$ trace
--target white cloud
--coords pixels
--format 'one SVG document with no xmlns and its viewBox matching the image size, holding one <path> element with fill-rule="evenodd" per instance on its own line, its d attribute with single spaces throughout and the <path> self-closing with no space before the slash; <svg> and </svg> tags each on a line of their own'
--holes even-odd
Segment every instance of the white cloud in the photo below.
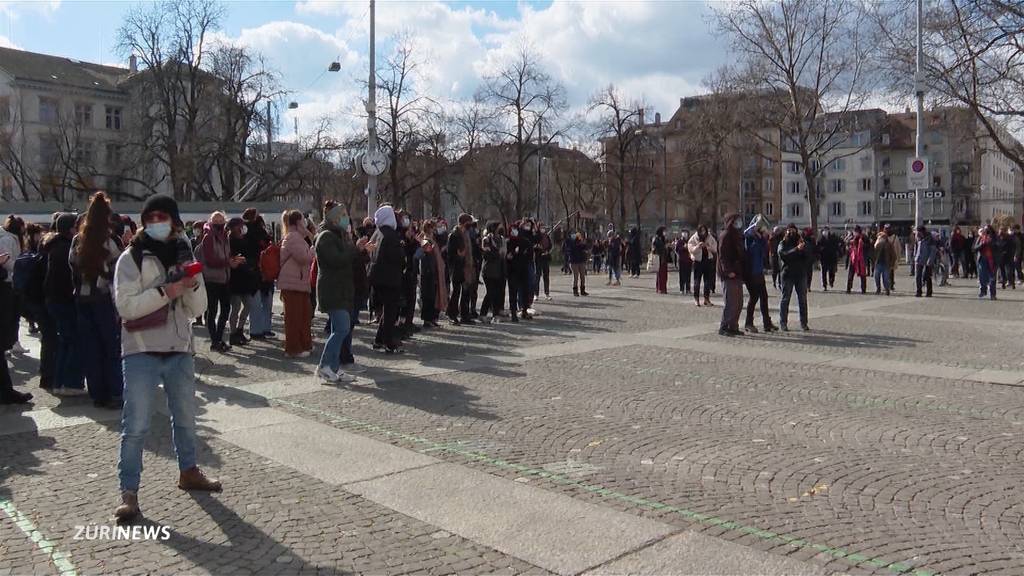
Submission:
<svg viewBox="0 0 1024 576">
<path fill-rule="evenodd" d="M 555 1 L 541 9 L 520 3 L 515 17 L 501 16 L 483 4 L 483 8 L 433 0 L 418 2 L 378 2 L 376 16 L 378 61 L 386 57 L 392 47 L 389 39 L 397 33 L 412 32 L 423 74 L 420 90 L 442 100 L 470 98 L 485 75 L 524 41 L 540 54 L 553 77 L 565 85 L 570 106 L 578 111 L 595 91 L 612 82 L 631 97 L 644 99 L 666 118 L 674 112 L 681 97 L 701 92 L 701 81 L 725 60 L 725 44 L 709 31 L 709 8 L 704 3 L 612 0 L 597 2 Z M 339 124 L 361 129 L 363 86 L 368 67 L 368 3 L 304 0 L 295 4 L 296 18 L 309 23 L 277 21 L 241 31 L 233 40 L 261 51 L 282 73 L 285 84 L 301 107 L 292 113 L 300 118 L 300 130 L 310 127 L 319 115 L 332 115 Z M 323 73 L 328 63 L 340 57 L 342 73 Z"/>
</svg>

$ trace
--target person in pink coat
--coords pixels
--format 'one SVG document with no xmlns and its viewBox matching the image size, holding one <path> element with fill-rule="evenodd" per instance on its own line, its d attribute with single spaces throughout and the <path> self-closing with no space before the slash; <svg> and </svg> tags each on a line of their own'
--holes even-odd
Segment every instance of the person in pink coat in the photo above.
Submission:
<svg viewBox="0 0 1024 576">
<path fill-rule="evenodd" d="M 311 330 L 312 312 L 310 296 L 311 286 L 310 276 L 314 250 L 309 240 L 310 235 L 301 212 L 294 210 L 286 210 L 282 216 L 282 228 L 285 232 L 280 251 L 280 270 L 277 283 L 284 306 L 285 336 L 284 347 L 286 355 L 290 357 L 305 357 L 310 355 L 313 347 Z"/>
</svg>

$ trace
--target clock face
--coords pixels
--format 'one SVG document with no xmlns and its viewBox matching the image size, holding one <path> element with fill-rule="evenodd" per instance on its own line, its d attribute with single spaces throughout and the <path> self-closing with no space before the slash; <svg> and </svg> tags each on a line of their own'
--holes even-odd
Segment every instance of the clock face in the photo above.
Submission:
<svg viewBox="0 0 1024 576">
<path fill-rule="evenodd" d="M 362 158 L 362 165 L 363 171 L 369 175 L 378 176 L 384 172 L 387 166 L 387 158 L 381 151 L 372 151 L 364 154 Z"/>
</svg>

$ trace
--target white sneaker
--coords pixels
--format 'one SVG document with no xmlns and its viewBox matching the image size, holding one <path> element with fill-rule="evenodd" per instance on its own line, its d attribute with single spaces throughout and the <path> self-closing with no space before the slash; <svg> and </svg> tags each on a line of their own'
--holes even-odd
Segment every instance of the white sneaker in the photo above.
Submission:
<svg viewBox="0 0 1024 576">
<path fill-rule="evenodd" d="M 546 295 L 545 298 L 546 301 L 551 301 L 552 299 L 553 298 L 549 295 Z"/>
<path fill-rule="evenodd" d="M 344 370 L 339 368 L 339 370 L 335 374 L 337 378 L 337 382 L 346 383 L 350 383 L 354 382 L 358 379 L 354 376 L 345 372 Z"/>
<path fill-rule="evenodd" d="M 536 315 L 536 310 L 533 308 L 528 308 L 526 311 L 528 315 L 532 315 L 530 316 Z"/>
<path fill-rule="evenodd" d="M 13 346 L 10 348 L 10 352 L 14 354 L 25 354 L 29 352 L 26 348 L 21 345 L 20 342 L 15 342 Z"/>
<path fill-rule="evenodd" d="M 342 365 L 342 369 L 347 373 L 352 374 L 365 373 L 367 368 L 357 363 L 352 363 L 350 364 Z"/>
<path fill-rule="evenodd" d="M 495 324 L 499 324 L 502 322 L 501 321 L 500 317 L 492 314 L 490 317 L 490 323 Z"/>
<path fill-rule="evenodd" d="M 329 382 L 339 382 L 339 375 L 327 366 L 320 366 L 315 374 L 324 381 Z"/>
</svg>

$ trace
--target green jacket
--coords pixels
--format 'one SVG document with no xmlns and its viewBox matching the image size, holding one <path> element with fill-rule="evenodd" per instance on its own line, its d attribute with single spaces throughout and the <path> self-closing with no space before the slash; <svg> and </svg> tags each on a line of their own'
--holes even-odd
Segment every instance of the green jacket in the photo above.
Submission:
<svg viewBox="0 0 1024 576">
<path fill-rule="evenodd" d="M 351 312 L 354 308 L 353 266 L 355 261 L 356 249 L 348 234 L 324 223 L 315 239 L 315 250 L 318 268 L 317 287 L 317 298 L 319 309 L 324 312 L 332 310 L 347 310 Z"/>
</svg>

